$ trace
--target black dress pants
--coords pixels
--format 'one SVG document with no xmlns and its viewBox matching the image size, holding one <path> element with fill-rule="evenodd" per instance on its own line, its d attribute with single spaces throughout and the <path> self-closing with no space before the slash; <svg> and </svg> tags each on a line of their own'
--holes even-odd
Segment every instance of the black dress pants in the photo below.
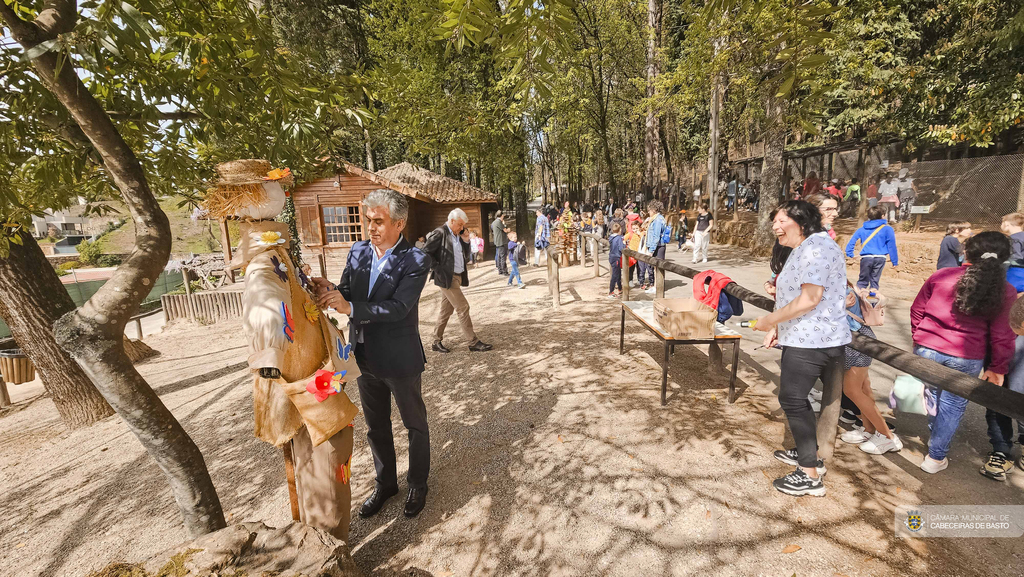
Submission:
<svg viewBox="0 0 1024 577">
<path fill-rule="evenodd" d="M 390 488 L 398 486 L 396 456 L 391 418 L 391 400 L 393 396 L 403 423 L 408 432 L 409 458 L 407 481 L 410 488 L 426 488 L 430 465 L 430 453 L 429 434 L 425 405 L 421 394 L 421 373 L 411 377 L 379 379 L 361 367 L 362 374 L 357 380 L 364 417 L 368 428 L 367 436 L 374 460 L 377 486 Z"/>
</svg>

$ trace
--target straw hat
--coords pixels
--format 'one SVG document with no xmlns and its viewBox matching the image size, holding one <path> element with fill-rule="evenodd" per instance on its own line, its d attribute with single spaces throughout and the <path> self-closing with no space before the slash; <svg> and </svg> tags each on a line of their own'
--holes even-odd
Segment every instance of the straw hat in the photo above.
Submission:
<svg viewBox="0 0 1024 577">
<path fill-rule="evenodd" d="M 233 160 L 216 166 L 218 177 L 214 187 L 207 192 L 204 206 L 210 215 L 219 218 L 236 215 L 244 208 L 263 205 L 268 199 L 264 184 L 268 182 L 277 182 L 284 188 L 290 188 L 294 183 L 294 178 L 289 168 L 272 170 L 270 162 L 260 159 Z"/>
</svg>

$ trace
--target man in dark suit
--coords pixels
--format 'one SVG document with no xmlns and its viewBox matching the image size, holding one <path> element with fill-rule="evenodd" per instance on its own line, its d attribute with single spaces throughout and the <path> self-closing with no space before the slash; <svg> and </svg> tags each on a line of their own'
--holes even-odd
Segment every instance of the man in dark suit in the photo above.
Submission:
<svg viewBox="0 0 1024 577">
<path fill-rule="evenodd" d="M 468 272 L 466 265 L 469 261 L 469 245 L 465 228 L 468 218 L 463 210 L 456 208 L 450 212 L 447 223 L 431 232 L 427 237 L 426 244 L 423 250 L 431 259 L 431 276 L 441 293 L 440 307 L 434 334 L 433 351 L 449 354 L 450 350 L 442 342 L 445 329 L 453 312 L 457 313 L 463 331 L 469 344 L 469 350 L 475 352 L 483 352 L 491 350 L 492 346 L 479 340 L 474 330 L 469 310 L 469 304 L 460 287 L 469 285 Z"/>
<path fill-rule="evenodd" d="M 408 493 L 404 515 L 413 518 L 425 507 L 430 459 L 429 435 L 426 411 L 421 392 L 421 375 L 424 369 L 425 357 L 418 326 L 418 301 L 426 282 L 430 261 L 422 251 L 412 246 L 401 234 L 408 217 L 409 203 L 405 196 L 395 191 L 382 189 L 371 192 L 362 202 L 370 241 L 358 241 L 352 246 L 339 284 L 335 286 L 324 279 L 313 279 L 319 295 L 318 303 L 322 307 L 330 307 L 349 316 L 351 346 L 362 374 L 357 380 L 364 415 L 368 429 L 367 435 L 376 470 L 376 488 L 358 512 L 364 518 L 375 515 L 390 497 L 398 493 L 397 467 L 391 419 L 391 401 L 392 395 L 408 434 L 409 446 Z"/>
</svg>

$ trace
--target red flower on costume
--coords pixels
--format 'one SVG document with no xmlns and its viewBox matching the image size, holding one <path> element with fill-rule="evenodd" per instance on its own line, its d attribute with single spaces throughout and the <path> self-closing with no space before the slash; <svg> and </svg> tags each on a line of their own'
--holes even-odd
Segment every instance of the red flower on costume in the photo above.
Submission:
<svg viewBox="0 0 1024 577">
<path fill-rule="evenodd" d="M 344 377 L 347 371 L 334 372 L 322 369 L 316 372 L 313 380 L 308 383 L 306 388 L 307 392 L 313 394 L 317 402 L 323 402 L 330 396 L 336 394 L 341 391 L 345 382 Z"/>
</svg>

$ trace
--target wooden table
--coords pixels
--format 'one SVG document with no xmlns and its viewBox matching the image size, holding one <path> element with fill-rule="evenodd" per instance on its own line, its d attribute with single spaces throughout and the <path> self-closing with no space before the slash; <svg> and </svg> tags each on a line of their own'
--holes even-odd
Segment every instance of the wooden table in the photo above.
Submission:
<svg viewBox="0 0 1024 577">
<path fill-rule="evenodd" d="M 670 357 L 674 350 L 676 344 L 709 344 L 715 346 L 724 341 L 732 341 L 732 363 L 729 387 L 729 402 L 733 403 L 735 399 L 735 385 L 739 356 L 741 335 L 721 323 L 715 322 L 714 337 L 699 339 L 677 339 L 666 333 L 654 317 L 653 301 L 621 301 L 622 308 L 620 330 L 620 354 L 624 354 L 624 337 L 626 313 L 628 312 L 646 328 L 660 339 L 664 346 L 664 360 L 662 368 L 661 405 L 667 405 L 667 376 Z M 709 363 L 712 360 L 709 354 Z"/>
</svg>

